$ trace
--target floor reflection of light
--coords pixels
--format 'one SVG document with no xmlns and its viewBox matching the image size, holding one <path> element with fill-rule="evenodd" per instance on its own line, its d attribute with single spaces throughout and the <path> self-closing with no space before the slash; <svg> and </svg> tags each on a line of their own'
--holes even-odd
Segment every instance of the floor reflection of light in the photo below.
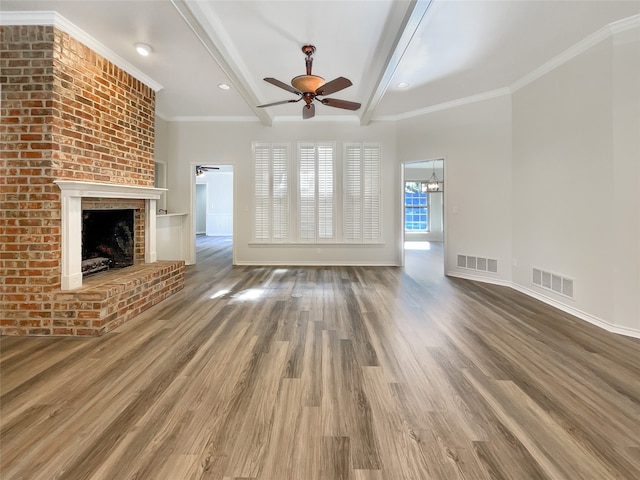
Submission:
<svg viewBox="0 0 640 480">
<path fill-rule="evenodd" d="M 240 300 L 253 300 L 257 299 L 264 294 L 264 289 L 247 289 L 249 290 L 244 290 L 238 293 L 235 297 L 236 298 Z"/>
<path fill-rule="evenodd" d="M 274 273 L 279 274 L 283 274 L 287 272 L 289 270 L 285 268 L 274 269 Z"/>
<path fill-rule="evenodd" d="M 213 299 L 221 297 L 230 292 L 231 291 L 227 289 L 223 289 L 218 291 L 209 297 L 211 299 Z"/>
<path fill-rule="evenodd" d="M 430 242 L 426 241 L 406 241 L 404 245 L 405 249 L 410 250 L 430 250 Z"/>
</svg>

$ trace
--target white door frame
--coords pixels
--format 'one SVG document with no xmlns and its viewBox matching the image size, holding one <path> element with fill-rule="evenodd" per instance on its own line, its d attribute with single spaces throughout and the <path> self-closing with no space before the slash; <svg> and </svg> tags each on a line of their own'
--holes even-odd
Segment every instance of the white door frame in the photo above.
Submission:
<svg viewBox="0 0 640 480">
<path fill-rule="evenodd" d="M 407 165 L 414 163 L 437 161 L 443 161 L 443 201 L 442 205 L 443 225 L 443 258 L 445 275 L 448 270 L 447 251 L 448 236 L 447 231 L 448 222 L 446 204 L 447 206 L 447 192 L 446 183 L 447 175 L 446 170 L 447 160 L 443 157 L 438 158 L 415 160 L 402 162 L 400 166 L 401 170 L 400 175 L 401 184 L 400 185 L 400 202 L 401 210 L 400 217 L 401 221 L 400 230 L 401 234 L 400 249 L 400 265 L 405 267 L 405 250 L 404 246 L 405 242 L 405 219 L 404 196 L 405 172 Z"/>
<path fill-rule="evenodd" d="M 232 188 L 233 205 L 232 210 L 232 240 L 235 236 L 236 224 L 236 208 L 237 202 L 235 197 L 237 189 L 236 186 L 236 178 L 235 173 L 236 165 L 229 162 L 222 163 L 216 162 L 195 162 L 191 161 L 189 167 L 190 174 L 192 179 L 190 183 L 190 213 L 189 232 L 190 257 L 195 265 L 196 261 L 196 253 L 195 202 L 196 177 L 194 172 L 197 165 L 206 166 L 231 167 L 231 171 L 233 175 Z M 232 265 L 236 264 L 235 242 L 232 241 Z"/>
</svg>

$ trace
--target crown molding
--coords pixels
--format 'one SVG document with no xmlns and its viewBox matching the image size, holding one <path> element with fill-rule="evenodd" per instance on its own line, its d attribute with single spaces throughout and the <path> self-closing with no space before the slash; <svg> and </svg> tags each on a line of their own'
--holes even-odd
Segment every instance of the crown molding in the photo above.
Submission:
<svg viewBox="0 0 640 480">
<path fill-rule="evenodd" d="M 303 121 L 307 123 L 324 123 L 328 122 L 335 123 L 339 122 L 350 123 L 355 123 L 359 124 L 360 120 L 358 116 L 354 114 L 342 115 L 332 115 L 317 115 L 310 119 L 304 119 L 299 115 L 279 115 L 274 117 L 274 123 L 288 123 L 301 122 Z"/>
<path fill-rule="evenodd" d="M 640 27 L 640 15 L 636 15 L 631 17 L 608 24 L 593 33 L 550 60 L 546 62 L 510 85 L 511 93 L 516 91 L 575 58 L 589 49 L 606 40 L 614 35 L 631 29 Z"/>
<path fill-rule="evenodd" d="M 511 94 L 511 90 L 507 87 L 505 87 L 474 95 L 415 110 L 395 115 L 375 117 L 374 120 L 379 121 L 397 121 L 424 115 L 461 106 L 486 100 L 502 96 Z"/>
<path fill-rule="evenodd" d="M 6 26 L 11 25 L 35 25 L 52 26 L 68 34 L 72 37 L 148 86 L 157 92 L 163 88 L 160 84 L 152 79 L 130 63 L 106 47 L 101 43 L 61 15 L 53 11 L 34 11 L 32 12 L 19 11 L 15 12 L 2 12 L 0 19 L 0 25 Z"/>
<path fill-rule="evenodd" d="M 155 115 L 157 117 L 163 120 L 164 121 L 170 121 L 170 118 L 161 112 L 156 108 Z"/>
<path fill-rule="evenodd" d="M 609 24 L 604 28 L 610 28 L 611 34 L 615 34 L 626 31 L 631 29 L 640 27 L 640 14 L 638 14 Z"/>
<path fill-rule="evenodd" d="M 260 122 L 259 118 L 252 116 L 174 116 L 174 117 L 159 115 L 163 120 L 170 122 Z"/>
<path fill-rule="evenodd" d="M 504 95 L 511 94 L 576 57 L 596 45 L 619 33 L 636 28 L 640 28 L 640 15 L 633 16 L 606 25 L 587 37 L 519 79 L 509 86 L 467 97 L 399 114 L 375 117 L 375 121 L 396 121 L 424 115 L 497 97 Z"/>
</svg>

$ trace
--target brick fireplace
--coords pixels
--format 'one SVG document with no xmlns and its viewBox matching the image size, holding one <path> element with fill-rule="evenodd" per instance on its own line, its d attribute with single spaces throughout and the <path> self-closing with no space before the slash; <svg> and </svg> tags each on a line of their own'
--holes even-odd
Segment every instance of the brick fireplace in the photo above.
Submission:
<svg viewBox="0 0 640 480">
<path fill-rule="evenodd" d="M 17 25 L 0 27 L 0 58 L 2 93 L 0 134 L 2 147 L 0 210 L 3 220 L 0 226 L 3 293 L 1 304 L 0 333 L 4 335 L 101 335 L 182 288 L 184 279 L 184 262 L 157 262 L 155 250 L 155 221 L 156 201 L 163 190 L 154 188 L 154 129 L 155 91 L 139 80 L 54 26 Z M 118 271 L 114 270 L 83 281 L 81 267 L 82 209 L 103 208 L 133 208 L 135 213 L 135 246 L 134 265 Z"/>
</svg>

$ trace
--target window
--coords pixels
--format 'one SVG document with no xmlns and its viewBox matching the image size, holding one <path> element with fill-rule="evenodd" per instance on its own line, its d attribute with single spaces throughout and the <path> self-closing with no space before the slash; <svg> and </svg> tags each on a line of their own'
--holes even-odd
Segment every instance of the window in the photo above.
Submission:
<svg viewBox="0 0 640 480">
<path fill-rule="evenodd" d="M 282 242 L 289 241 L 289 222 L 290 210 L 288 177 L 289 173 L 289 146 L 285 144 L 271 144 L 253 143 L 254 167 L 254 240 L 260 242 Z"/>
<path fill-rule="evenodd" d="M 299 142 L 297 149 L 297 166 L 294 160 L 290 160 L 290 144 L 276 144 L 253 142 L 254 169 L 253 174 L 253 241 L 260 243 L 333 243 L 337 242 L 356 243 L 378 243 L 382 237 L 382 224 L 381 171 L 380 148 L 378 144 L 349 143 L 344 145 L 343 170 L 343 182 L 335 182 L 337 163 L 335 142 Z M 343 205 L 337 200 L 338 195 L 343 197 Z"/>
<path fill-rule="evenodd" d="M 344 182 L 344 240 L 348 242 L 368 242 L 380 240 L 381 236 L 381 204 L 380 149 L 378 145 L 354 143 L 345 145 L 344 162 L 345 177 Z"/>
<path fill-rule="evenodd" d="M 322 143 L 316 144 L 302 143 L 298 145 L 299 161 L 299 200 L 298 198 L 299 237 L 301 241 L 309 242 L 320 241 L 329 241 L 335 239 L 334 215 L 335 207 L 335 187 L 334 183 L 335 155 L 335 147 L 333 143 Z"/>
<path fill-rule="evenodd" d="M 410 232 L 429 232 L 428 205 L 427 181 L 405 181 L 405 191 L 404 195 L 405 201 L 405 231 Z"/>
</svg>

